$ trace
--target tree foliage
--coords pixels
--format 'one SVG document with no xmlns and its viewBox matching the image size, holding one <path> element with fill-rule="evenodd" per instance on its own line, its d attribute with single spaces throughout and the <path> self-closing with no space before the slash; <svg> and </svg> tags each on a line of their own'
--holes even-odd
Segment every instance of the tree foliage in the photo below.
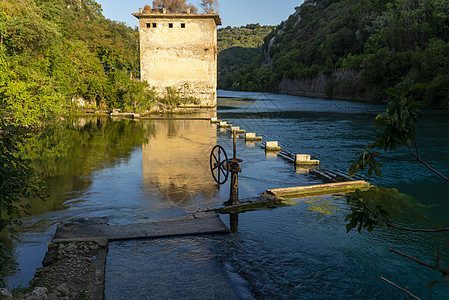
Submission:
<svg viewBox="0 0 449 300">
<path fill-rule="evenodd" d="M 188 4 L 187 5 L 186 0 L 153 0 L 153 9 L 157 9 L 159 10 L 165 8 L 168 12 L 175 13 L 182 13 L 187 11 L 188 7 L 192 13 L 196 13 L 197 12 L 197 8 L 192 4 Z"/>
<path fill-rule="evenodd" d="M 391 88 L 386 91 L 390 96 L 389 106 L 385 112 L 377 115 L 374 127 L 382 129 L 376 134 L 376 140 L 368 145 L 365 149 L 358 153 L 359 157 L 351 166 L 349 170 L 351 178 L 360 171 L 367 169 L 370 176 L 373 175 L 380 176 L 382 164 L 378 160 L 381 156 L 381 149 L 385 152 L 398 149 L 400 147 L 405 147 L 409 152 L 412 157 L 407 161 L 412 161 L 419 162 L 445 180 L 449 182 L 449 179 L 442 175 L 421 159 L 416 139 L 416 125 L 420 112 L 412 97 L 408 97 L 413 90 L 422 86 L 416 85 L 405 90 Z"/>
<path fill-rule="evenodd" d="M 431 105 L 449 105 L 448 75 L 449 65 L 447 52 L 449 48 L 449 2 L 438 0 L 421 1 L 413 0 L 386 1 L 382 0 L 361 1 L 351 0 L 308 0 L 296 8 L 296 12 L 278 26 L 277 31 L 269 35 L 265 40 L 261 57 L 249 67 L 245 66 L 234 72 L 231 78 L 226 78 L 226 88 L 245 90 L 268 90 L 276 92 L 282 79 L 286 78 L 299 80 L 316 77 L 319 73 L 330 76 L 339 72 L 351 70 L 359 74 L 359 79 L 356 83 L 356 87 L 349 91 L 350 95 L 355 98 L 377 101 L 385 101 L 388 97 L 385 92 L 388 87 L 397 86 L 409 82 L 426 84 L 424 89 L 414 92 L 417 101 L 423 101 Z M 257 80 L 261 73 L 265 74 L 269 70 L 269 80 Z M 330 96 L 338 87 L 329 87 Z M 346 85 L 353 83 L 350 79 L 339 84 Z M 272 84 L 265 86 L 267 82 Z"/>
<path fill-rule="evenodd" d="M 200 6 L 204 12 L 204 13 L 208 14 L 216 12 L 217 14 L 218 10 L 219 4 L 218 0 L 201 0 Z"/>
<path fill-rule="evenodd" d="M 169 97 L 159 98 L 148 84 L 139 80 L 139 34 L 137 29 L 131 29 L 122 23 L 109 20 L 103 17 L 101 6 L 94 0 L 1 0 L 0 6 L 0 231 L 11 229 L 13 224 L 18 224 L 22 214 L 28 210 L 30 203 L 35 203 L 33 198 L 43 198 L 45 194 L 44 185 L 33 166 L 38 166 L 44 175 L 55 174 L 54 163 L 65 155 L 74 154 L 74 143 L 81 141 L 76 135 L 65 136 L 53 128 L 60 126 L 57 121 L 59 116 L 63 116 L 76 109 L 74 100 L 83 99 L 95 108 L 119 108 L 130 111 L 147 111 L 157 102 L 170 101 L 170 106 L 175 106 L 184 101 L 193 101 L 181 95 L 177 90 Z M 0 275 L 11 261 L 4 243 L 0 240 Z M 43 146 L 32 149 L 35 140 L 39 140 Z M 106 148 L 101 144 L 103 151 L 114 152 L 110 145 Z M 132 137 L 141 137 L 133 132 Z"/>
<path fill-rule="evenodd" d="M 421 164 L 425 167 L 444 180 L 449 182 L 449 178 L 440 173 L 421 158 L 416 139 L 416 126 L 420 112 L 412 98 L 408 97 L 413 90 L 420 87 L 416 85 L 405 90 L 391 88 L 386 91 L 390 96 L 389 106 L 386 111 L 376 116 L 374 127 L 380 129 L 376 136 L 376 140 L 366 146 L 366 148 L 359 152 L 357 160 L 353 162 L 349 169 L 349 175 L 352 177 L 361 171 L 367 170 L 369 175 L 382 176 L 381 169 L 383 165 L 379 160 L 385 158 L 396 160 L 416 162 Z M 365 224 L 377 225 L 378 219 L 388 221 L 387 214 L 377 206 L 375 208 L 367 205 L 367 199 L 372 198 L 369 194 L 358 191 L 348 198 L 348 204 L 352 205 L 352 213 L 345 219 L 351 221 L 348 231 L 356 227 L 360 231 Z M 400 159 L 390 158 L 382 154 L 382 152 L 387 153 L 402 147 L 406 148 L 411 156 L 411 159 Z M 393 203 L 396 200 L 391 197 Z"/>
<path fill-rule="evenodd" d="M 273 26 L 262 26 L 258 24 L 247 24 L 249 25 L 238 27 L 228 27 L 218 29 L 218 76 L 218 82 L 219 88 L 230 89 L 232 85 L 234 73 L 239 69 L 246 65 L 250 65 L 259 58 L 262 53 L 262 47 L 264 39 L 271 32 L 276 28 Z"/>
<path fill-rule="evenodd" d="M 0 83 L 0 95 L 3 105 L 4 118 L 8 122 L 23 126 L 41 126 L 49 123 L 58 115 L 62 115 L 76 108 L 74 104 L 75 100 L 82 99 L 90 106 L 98 108 L 118 108 L 131 111 L 143 112 L 150 109 L 156 102 L 161 102 L 152 88 L 145 82 L 140 82 L 139 34 L 137 29 L 131 29 L 122 23 L 106 19 L 101 15 L 102 10 L 99 4 L 91 0 L 50 0 L 22 1 L 5 0 L 0 3 L 0 68 L 1 72 Z M 185 8 L 185 1 L 173 2 L 169 5 Z"/>
<path fill-rule="evenodd" d="M 139 35 L 137 30 L 129 28 L 125 24 L 107 19 L 102 16 L 101 6 L 94 1 L 89 0 L 73 1 L 75 0 L 25 1 L 4 0 L 0 2 L 0 67 L 1 71 L 0 84 L 0 92 L 5 121 L 24 126 L 40 126 L 49 122 L 57 115 L 61 115 L 73 109 L 72 100 L 82 98 L 94 106 L 104 108 L 121 108 L 130 107 L 146 110 L 149 106 L 150 98 L 154 95 L 148 85 L 139 81 L 140 72 L 139 51 Z M 120 72 L 122 80 L 111 80 L 111 77 L 118 77 Z"/>
<path fill-rule="evenodd" d="M 17 151 L 21 143 L 23 142 L 21 129 L 14 125 L 7 125 L 1 117 L 0 120 L 0 233 L 4 229 L 14 224 L 18 224 L 23 212 L 30 208 L 22 203 L 23 198 L 39 198 L 44 199 L 45 195 L 44 185 L 37 175 L 34 169 L 30 166 L 30 162 L 21 155 Z"/>
<path fill-rule="evenodd" d="M 36 162 L 36 157 L 31 160 L 25 157 L 24 145 L 29 145 L 32 138 L 42 132 L 57 120 L 57 116 L 65 115 L 73 109 L 72 99 L 84 99 L 97 107 L 131 107 L 144 110 L 148 108 L 154 100 L 154 95 L 148 85 L 137 80 L 139 76 L 139 40 L 138 31 L 130 28 L 124 24 L 105 19 L 99 4 L 91 0 L 1 0 L 0 5 L 0 231 L 10 229 L 12 225 L 19 223 L 20 218 L 29 208 L 30 199 L 45 197 L 44 185 L 33 167 Z M 0 240 L 0 261 L 3 266 L 9 263 L 7 247 Z M 45 154 L 43 150 L 37 156 L 41 161 Z M 52 147 L 55 143 L 45 148 L 48 152 Z"/>
</svg>

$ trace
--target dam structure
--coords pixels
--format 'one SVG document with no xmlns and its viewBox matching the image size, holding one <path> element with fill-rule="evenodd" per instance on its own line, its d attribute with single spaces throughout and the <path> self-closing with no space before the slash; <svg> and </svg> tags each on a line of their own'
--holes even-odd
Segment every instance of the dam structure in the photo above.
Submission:
<svg viewBox="0 0 449 300">
<path fill-rule="evenodd" d="M 146 81 L 160 94 L 167 94 L 167 88 L 175 88 L 181 96 L 187 98 L 191 97 L 199 100 L 196 106 L 205 107 L 215 107 L 217 103 L 217 26 L 222 24 L 218 14 L 202 14 L 190 13 L 189 8 L 183 13 L 170 13 L 163 9 L 143 10 L 139 8 L 139 12 L 132 15 L 139 19 L 140 41 L 140 56 L 141 80 Z"/>
</svg>

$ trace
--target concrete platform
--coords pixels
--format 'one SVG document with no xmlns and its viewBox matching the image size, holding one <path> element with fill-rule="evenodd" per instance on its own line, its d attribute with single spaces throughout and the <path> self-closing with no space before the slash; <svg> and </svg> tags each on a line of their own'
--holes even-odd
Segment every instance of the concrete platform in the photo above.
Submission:
<svg viewBox="0 0 449 300">
<path fill-rule="evenodd" d="M 307 186 L 302 186 L 286 188 L 272 189 L 268 189 L 264 194 L 268 195 L 272 195 L 288 199 L 294 199 L 304 197 L 325 195 L 332 194 L 341 193 L 345 193 L 359 189 L 367 189 L 371 186 L 368 182 L 360 180 L 360 181 L 341 182 L 324 184 Z"/>
<path fill-rule="evenodd" d="M 48 245 L 48 250 L 43 262 L 43 267 L 38 269 L 34 278 L 31 283 L 31 287 L 45 287 L 53 297 L 76 299 L 104 299 L 105 268 L 109 242 L 113 241 L 137 239 L 198 235 L 230 233 L 228 229 L 215 212 L 198 212 L 193 214 L 175 219 L 125 225 L 108 225 L 108 218 L 75 219 L 59 225 L 52 241 Z M 228 286 L 229 295 L 234 295 L 232 291 Z M 224 286 L 226 279 L 222 279 Z M 233 296 L 228 299 L 234 299 Z"/>
<path fill-rule="evenodd" d="M 175 236 L 213 234 L 230 233 L 229 229 L 225 226 L 219 217 L 214 212 L 199 212 L 188 216 L 175 219 L 125 225 L 107 225 L 107 218 L 102 218 L 86 220 L 85 219 L 75 220 L 69 223 L 63 223 L 58 227 L 52 242 L 59 242 L 68 240 L 72 241 L 75 240 L 79 241 L 85 239 L 104 237 L 109 241 L 149 238 L 154 238 Z"/>
</svg>

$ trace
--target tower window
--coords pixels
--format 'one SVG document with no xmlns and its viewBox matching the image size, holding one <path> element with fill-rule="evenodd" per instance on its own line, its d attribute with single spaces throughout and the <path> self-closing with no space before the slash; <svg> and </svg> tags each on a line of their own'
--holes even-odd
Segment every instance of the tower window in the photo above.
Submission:
<svg viewBox="0 0 449 300">
<path fill-rule="evenodd" d="M 157 27 L 157 23 L 152 23 L 152 27 L 155 28 Z"/>
<path fill-rule="evenodd" d="M 173 23 L 169 23 L 169 28 L 173 28 Z"/>
<path fill-rule="evenodd" d="M 147 28 L 151 28 L 151 23 L 147 23 L 146 26 Z"/>
<path fill-rule="evenodd" d="M 181 23 L 181 28 L 185 28 L 185 23 Z"/>
</svg>

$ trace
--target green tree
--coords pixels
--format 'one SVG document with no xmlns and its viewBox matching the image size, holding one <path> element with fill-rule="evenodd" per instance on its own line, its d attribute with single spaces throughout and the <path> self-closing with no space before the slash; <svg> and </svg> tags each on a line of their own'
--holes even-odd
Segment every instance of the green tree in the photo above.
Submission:
<svg viewBox="0 0 449 300">
<path fill-rule="evenodd" d="M 300 80 L 313 79 L 319 76 L 327 76 L 331 86 L 325 87 L 335 97 L 350 97 L 361 100 L 380 101 L 387 101 L 388 97 L 385 93 L 386 88 L 409 81 L 427 84 L 425 91 L 414 91 L 417 101 L 424 101 L 429 105 L 449 106 L 447 83 L 449 66 L 447 62 L 447 44 L 449 40 L 449 25 L 448 20 L 449 2 L 438 0 L 421 1 L 417 0 L 386 1 L 382 0 L 359 1 L 353 0 L 319 0 L 305 2 L 300 6 L 295 8 L 295 12 L 279 25 L 276 30 L 265 38 L 260 57 L 256 59 L 259 63 L 251 68 L 251 72 L 256 68 L 263 68 L 268 65 L 272 74 L 269 89 L 277 93 L 280 82 L 285 78 Z M 246 74 L 247 69 L 244 65 L 234 69 L 243 76 L 226 77 L 226 86 L 242 89 L 250 85 L 239 82 Z M 340 82 L 335 82 L 335 78 L 341 78 L 341 72 L 352 71 L 353 76 Z M 239 37 L 231 37 L 237 41 Z"/>
<path fill-rule="evenodd" d="M 139 30 L 132 29 L 121 23 L 105 19 L 101 14 L 101 6 L 90 0 L 51 0 L 47 1 L 39 0 L 31 2 L 23 0 L 17 1 L 5 0 L 0 2 L 0 45 L 1 65 L 6 66 L 0 89 L 4 103 L 5 118 L 9 121 L 26 126 L 38 126 L 50 122 L 55 116 L 66 114 L 72 107 L 72 99 L 84 99 L 93 106 L 108 108 L 105 99 L 108 74 L 112 71 L 125 72 L 129 78 L 139 78 Z M 107 94 L 120 95 L 119 90 L 123 87 L 116 85 L 107 85 Z M 142 92 L 146 97 L 152 93 Z M 133 89 L 137 94 L 141 89 Z M 130 97 L 139 98 L 140 94 Z"/>
<path fill-rule="evenodd" d="M 273 30 L 275 26 L 262 26 L 258 24 L 247 24 L 249 25 L 238 27 L 229 27 L 218 29 L 218 72 L 218 84 L 219 88 L 230 89 L 239 76 L 235 76 L 235 73 L 242 73 L 246 66 L 255 64 L 253 68 L 259 67 L 261 62 L 260 57 L 263 51 L 262 47 L 264 40 Z M 265 75 L 271 75 L 270 69 L 265 69 L 260 71 Z M 269 90 L 268 86 L 258 85 L 259 90 Z"/>
<path fill-rule="evenodd" d="M 201 0 L 201 1 L 200 5 L 203 11 L 208 14 L 215 12 L 218 12 L 219 3 L 218 0 Z"/>
<path fill-rule="evenodd" d="M 153 3 L 153 9 L 161 9 L 165 8 L 168 12 L 175 13 L 181 13 L 185 12 L 189 7 L 191 11 L 192 12 L 196 12 L 196 8 L 193 4 L 188 5 L 185 0 L 154 0 Z"/>
<path fill-rule="evenodd" d="M 21 203 L 24 198 L 37 198 L 44 199 L 45 195 L 45 188 L 44 184 L 37 175 L 35 170 L 31 166 L 31 162 L 18 153 L 18 148 L 23 142 L 22 138 L 23 134 L 22 130 L 13 124 L 7 125 L 1 117 L 0 120 L 0 211 L 0 232 L 14 224 L 19 224 L 23 212 L 30 207 Z"/>
</svg>

